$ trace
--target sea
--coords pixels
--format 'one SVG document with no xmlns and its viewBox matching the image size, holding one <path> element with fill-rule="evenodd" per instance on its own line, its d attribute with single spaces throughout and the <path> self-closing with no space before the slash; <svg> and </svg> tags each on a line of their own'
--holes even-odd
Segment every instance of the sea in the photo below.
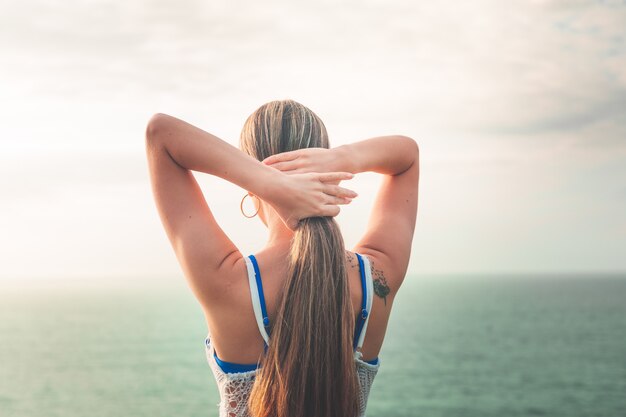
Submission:
<svg viewBox="0 0 626 417">
<path fill-rule="evenodd" d="M 533 416 L 574 417 L 626 417 L 626 274 L 567 274 L 469 275 L 407 276 L 394 304 L 383 349 L 380 354 L 381 367 L 373 385 L 366 413 L 370 417 L 529 417 Z M 114 285 L 105 280 L 42 285 L 0 286 L 0 417 L 138 417 L 173 416 L 206 417 L 218 415 L 218 393 L 203 350 L 207 328 L 200 307 L 181 277 L 157 281 L 127 279 Z"/>
</svg>

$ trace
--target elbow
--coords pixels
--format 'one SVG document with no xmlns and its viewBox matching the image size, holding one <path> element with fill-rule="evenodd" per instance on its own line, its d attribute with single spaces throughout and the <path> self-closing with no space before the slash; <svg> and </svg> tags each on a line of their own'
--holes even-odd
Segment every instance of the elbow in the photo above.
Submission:
<svg viewBox="0 0 626 417">
<path fill-rule="evenodd" d="M 416 140 L 410 137 L 402 135 L 398 136 L 403 139 L 402 140 L 406 142 L 407 151 L 407 155 L 411 155 L 413 158 L 411 165 L 417 161 L 419 160 L 419 148 L 418 144 Z"/>
<path fill-rule="evenodd" d="M 161 113 L 155 113 L 149 120 L 146 126 L 145 136 L 146 142 L 150 142 L 154 140 L 162 132 L 163 132 L 168 122 L 169 116 L 165 114 Z"/>
<path fill-rule="evenodd" d="M 402 172 L 402 173 L 406 172 L 410 170 L 419 173 L 419 147 L 416 140 L 410 137 L 401 135 L 400 137 L 405 143 L 406 150 L 407 164 L 406 168 Z"/>
</svg>

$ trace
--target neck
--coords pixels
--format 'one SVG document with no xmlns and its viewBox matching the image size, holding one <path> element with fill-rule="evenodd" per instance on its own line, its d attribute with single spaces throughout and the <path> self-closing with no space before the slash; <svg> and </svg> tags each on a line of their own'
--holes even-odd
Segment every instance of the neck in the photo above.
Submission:
<svg viewBox="0 0 626 417">
<path fill-rule="evenodd" d="M 289 247 L 294 234 L 282 221 L 278 215 L 272 210 L 270 216 L 269 214 L 267 224 L 269 235 L 266 245 L 266 247 L 283 246 Z"/>
</svg>

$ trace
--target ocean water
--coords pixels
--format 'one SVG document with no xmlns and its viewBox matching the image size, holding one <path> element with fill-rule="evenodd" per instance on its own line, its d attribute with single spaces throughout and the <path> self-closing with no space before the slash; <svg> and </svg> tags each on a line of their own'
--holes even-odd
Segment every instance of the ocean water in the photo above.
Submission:
<svg viewBox="0 0 626 417">
<path fill-rule="evenodd" d="M 381 353 L 381 369 L 372 387 L 367 416 L 413 416 L 436 417 L 597 416 L 615 417 L 626 416 L 626 275 L 554 276 L 482 276 L 408 277 L 394 305 L 385 344 Z M 187 287 L 178 281 L 163 285 L 94 286 L 2 288 L 0 294 L 0 417 L 217 416 L 218 394 L 204 354 L 205 323 L 200 309 Z"/>
</svg>

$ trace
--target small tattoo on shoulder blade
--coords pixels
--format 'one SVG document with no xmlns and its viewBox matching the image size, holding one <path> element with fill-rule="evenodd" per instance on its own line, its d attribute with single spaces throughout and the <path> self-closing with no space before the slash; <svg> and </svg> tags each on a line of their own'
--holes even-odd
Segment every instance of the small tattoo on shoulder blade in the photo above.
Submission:
<svg viewBox="0 0 626 417">
<path fill-rule="evenodd" d="M 346 256 L 351 268 L 355 268 L 357 266 L 355 262 L 355 257 L 353 253 L 348 251 L 346 251 Z"/>
</svg>

